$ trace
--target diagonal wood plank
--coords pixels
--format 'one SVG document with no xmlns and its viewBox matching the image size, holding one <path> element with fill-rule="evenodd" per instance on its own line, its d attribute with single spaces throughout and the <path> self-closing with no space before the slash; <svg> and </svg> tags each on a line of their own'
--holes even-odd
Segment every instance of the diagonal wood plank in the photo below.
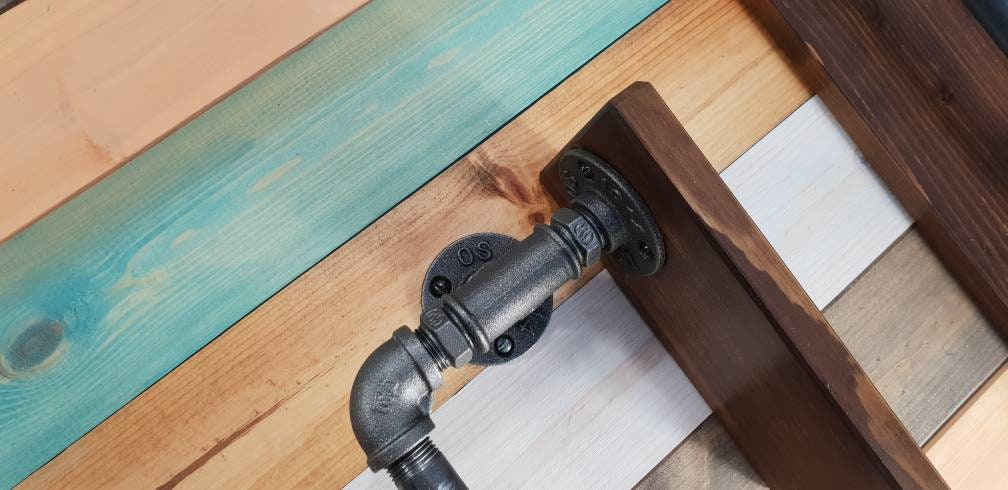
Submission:
<svg viewBox="0 0 1008 490">
<path fill-rule="evenodd" d="M 153 486 L 167 482 L 207 486 L 247 486 L 344 485 L 364 468 L 364 459 L 350 431 L 346 403 L 351 381 L 364 357 L 399 325 L 415 323 L 419 308 L 419 283 L 430 257 L 458 236 L 478 231 L 496 231 L 522 237 L 534 221 L 541 220 L 550 205 L 538 186 L 538 172 L 604 102 L 635 79 L 651 80 L 717 166 L 723 169 L 809 96 L 755 21 L 734 1 L 718 0 L 668 4 L 458 163 L 313 268 L 26 481 L 26 487 L 59 487 L 89 485 Z M 443 392 L 450 395 L 475 372 L 452 373 Z"/>
<path fill-rule="evenodd" d="M 870 162 L 916 219 L 919 230 L 994 325 L 1008 332 L 1008 174 L 1003 170 L 1008 145 L 1008 60 L 961 1 L 917 0 L 804 2 L 789 0 L 774 0 L 772 4 L 787 24 L 776 29 L 783 43 L 796 45 L 795 60 L 804 66 L 808 78 L 867 155 Z"/>
<path fill-rule="evenodd" d="M 530 358 L 520 363 L 484 371 L 433 415 L 438 427 L 431 437 L 473 488 L 620 488 L 635 485 L 711 413 L 682 372 L 605 273 L 597 277 L 557 311 L 556 328 Z M 720 175 L 818 306 L 832 301 L 910 226 L 910 219 L 860 158 L 858 152 L 817 97 L 805 103 Z M 365 471 L 351 484 L 350 488 L 383 488 L 391 485 L 388 476 Z"/>
<path fill-rule="evenodd" d="M 943 475 L 953 489 L 996 490 L 1005 487 L 1004 469 L 1008 462 L 1008 364 L 1003 364 L 1001 368 L 987 380 L 982 389 L 972 396 L 967 405 L 962 408 L 925 447 L 928 456 Z"/>
<path fill-rule="evenodd" d="M 58 2 L 30 1 L 0 17 L 0 108 L 0 143 L 4 156 L 0 164 L 0 243 L 145 149 L 283 57 L 363 5 L 366 0 L 298 0 L 283 2 L 264 0 L 184 0 L 165 2 L 154 0 L 75 0 Z M 0 2 L 1 11 L 17 2 Z"/>
<path fill-rule="evenodd" d="M 0 380 L 0 404 L 6 408 L 0 427 L 6 442 L 0 449 L 0 485 L 13 483 L 41 465 L 473 147 L 657 8 L 661 0 L 617 4 L 596 0 L 494 2 L 403 0 L 371 3 L 99 183 L 0 247 Z"/>
<path fill-rule="evenodd" d="M 841 296 L 825 310 L 825 315 L 919 444 L 925 442 L 1008 356 L 1008 347 L 982 316 L 914 229 L 905 235 Z M 718 423 L 712 417 L 639 483 L 640 488 L 766 488 Z M 927 454 L 951 486 L 957 488 L 957 472 L 948 468 L 958 466 L 948 458 L 937 456 L 932 447 Z M 965 446 L 957 445 L 951 452 L 965 451 Z"/>
</svg>

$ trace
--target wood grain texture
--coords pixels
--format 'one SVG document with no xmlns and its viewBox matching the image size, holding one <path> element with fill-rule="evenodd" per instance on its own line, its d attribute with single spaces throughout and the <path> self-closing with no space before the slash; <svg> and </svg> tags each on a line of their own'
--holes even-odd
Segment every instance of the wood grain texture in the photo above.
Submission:
<svg viewBox="0 0 1008 490">
<path fill-rule="evenodd" d="M 492 2 L 404 0 L 369 4 L 120 169 L 0 247 L 0 377 L 0 404 L 9 408 L 0 423 L 6 444 L 0 446 L 0 485 L 13 483 L 38 467 L 464 154 L 657 8 L 661 0 L 619 4 L 593 0 Z"/>
<path fill-rule="evenodd" d="M 1005 488 L 1004 468 L 1008 465 L 1008 364 L 1005 364 L 971 399 L 968 405 L 961 410 L 926 447 L 926 452 L 953 489 L 994 490 Z"/>
<path fill-rule="evenodd" d="M 667 264 L 651 278 L 622 274 L 609 255 L 602 260 L 650 327 L 681 366 L 761 477 L 776 488 L 942 488 L 945 484 L 794 277 L 654 89 L 647 83 L 636 83 L 617 96 L 571 141 L 569 147 L 586 149 L 610 163 L 648 203 L 668 248 Z M 543 172 L 544 185 L 561 201 L 566 196 L 554 163 Z"/>
<path fill-rule="evenodd" d="M 495 231 L 517 236 L 529 233 L 531 222 L 543 219 L 550 205 L 537 183 L 538 172 L 605 101 L 636 78 L 653 81 L 719 169 L 730 163 L 810 96 L 757 24 L 739 4 L 728 0 L 668 4 L 464 158 L 275 296 L 28 479 L 25 487 L 152 486 L 167 483 L 198 486 L 252 486 L 343 485 L 364 469 L 364 459 L 350 431 L 346 403 L 352 379 L 364 358 L 400 324 L 414 324 L 419 312 L 419 285 L 430 258 L 458 236 L 478 231 Z M 450 395 L 475 372 L 452 373 L 442 391 Z"/>
<path fill-rule="evenodd" d="M 993 323 L 1008 333 L 1008 173 L 1004 164 L 1008 149 L 1008 60 L 960 1 L 928 0 L 805 2 L 789 0 L 773 1 L 793 31 L 784 26 L 776 29 L 785 44 L 802 47 L 793 50 L 805 66 L 810 81 L 916 220 L 923 235 Z M 790 39 L 796 33 L 800 41 Z"/>
<path fill-rule="evenodd" d="M 473 488 L 625 488 L 634 485 L 710 413 L 674 362 L 606 275 L 597 277 L 557 311 L 549 336 L 527 361 L 484 371 L 433 415 L 438 426 L 432 437 Z M 816 98 L 802 106 L 720 174 L 735 195 L 747 197 L 742 203 L 769 240 L 782 249 L 782 258 L 805 289 L 816 291 L 817 301 L 827 304 L 851 282 L 851 271 L 862 271 L 909 226 L 909 219 L 859 157 L 853 146 Z M 391 483 L 386 475 L 364 471 L 350 486 L 357 488 L 388 488 Z M 480 427 L 488 419 L 496 421 L 491 427 Z"/>
<path fill-rule="evenodd" d="M 826 317 L 919 444 L 929 439 L 962 404 L 1008 356 L 1008 347 L 943 267 L 915 229 L 901 239 L 824 311 Z M 766 488 L 717 421 L 712 418 L 704 422 L 698 430 L 639 483 L 640 488 Z M 955 473 L 929 449 L 926 453 L 952 488 L 962 488 Z M 955 451 L 968 451 L 967 446 L 957 446 Z"/>
<path fill-rule="evenodd" d="M 4 157 L 0 163 L 0 243 L 153 144 L 267 68 L 364 4 L 366 0 L 299 0 L 283 2 L 264 0 L 185 0 L 166 2 L 154 0 L 74 0 L 28 2 L 0 18 L 0 144 Z"/>
</svg>

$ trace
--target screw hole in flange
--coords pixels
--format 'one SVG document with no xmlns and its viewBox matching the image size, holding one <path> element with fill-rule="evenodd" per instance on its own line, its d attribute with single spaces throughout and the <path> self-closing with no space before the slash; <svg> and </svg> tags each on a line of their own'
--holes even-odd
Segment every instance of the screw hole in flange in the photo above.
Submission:
<svg viewBox="0 0 1008 490">
<path fill-rule="evenodd" d="M 429 290 L 435 298 L 439 298 L 442 296 L 451 292 L 453 287 L 451 282 L 448 278 L 439 275 L 433 278 L 429 283 Z"/>
<path fill-rule="evenodd" d="M 513 353 L 514 343 L 513 339 L 507 335 L 502 335 L 496 339 L 494 343 L 494 348 L 497 354 L 502 357 L 509 357 Z"/>
<path fill-rule="evenodd" d="M 650 261 L 654 258 L 654 254 L 650 247 L 646 243 L 642 241 L 637 241 L 638 250 L 641 255 L 645 260 Z"/>
</svg>

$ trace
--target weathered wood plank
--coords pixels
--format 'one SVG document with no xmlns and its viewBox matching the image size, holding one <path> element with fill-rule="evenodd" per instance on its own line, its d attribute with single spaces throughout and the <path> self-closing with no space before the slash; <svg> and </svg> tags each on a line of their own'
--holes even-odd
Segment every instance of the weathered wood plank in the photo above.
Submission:
<svg viewBox="0 0 1008 490">
<path fill-rule="evenodd" d="M 58 2 L 30 1 L 0 18 L 0 147 L 4 156 L 0 161 L 0 243 L 150 146 L 290 52 L 363 5 L 365 0 L 300 0 L 281 2 L 266 0 L 184 0 L 165 2 L 154 0 L 75 0 Z M 0 0 L 0 12 L 20 2 Z"/>
<path fill-rule="evenodd" d="M 993 324 L 1008 333 L 1008 173 L 1004 164 L 1008 149 L 1008 60 L 961 2 L 942 0 L 917 0 L 804 2 L 791 0 L 774 0 L 774 4 L 793 31 L 784 25 L 776 30 L 784 43 L 801 46 L 794 51 L 806 69 L 810 81 L 917 222 L 919 230 Z M 800 41 L 789 39 L 796 34 Z"/>
<path fill-rule="evenodd" d="M 945 270 L 917 232 L 912 229 L 888 251 L 836 301 L 825 310 L 825 315 L 916 440 L 922 445 L 1008 356 L 1008 347 Z M 710 419 L 638 484 L 643 488 L 766 488 L 716 420 Z M 955 472 L 929 449 L 927 453 L 952 488 L 961 488 Z M 956 451 L 966 450 L 962 445 Z"/>
<path fill-rule="evenodd" d="M 344 485 L 366 466 L 350 430 L 346 402 L 352 380 L 365 356 L 402 324 L 415 324 L 419 310 L 419 286 L 428 262 L 442 247 L 463 234 L 490 230 L 523 237 L 547 211 L 549 202 L 538 186 L 538 172 L 604 102 L 635 79 L 648 80 L 655 84 L 717 167 L 723 169 L 810 96 L 759 27 L 734 0 L 669 3 L 459 162 L 321 262 L 27 480 L 27 487 L 153 486 L 170 481 L 202 486 L 247 486 Z M 452 372 L 443 391 L 449 395 L 476 372 Z"/>
<path fill-rule="evenodd" d="M 473 488 L 542 488 L 569 487 L 625 488 L 634 485 L 710 413 L 672 359 L 661 355 L 662 346 L 618 291 L 612 288 L 608 274 L 596 278 L 557 311 L 549 334 L 529 357 L 502 368 L 487 369 L 433 414 L 438 427 L 431 437 Z M 780 248 L 783 260 L 821 305 L 830 302 L 909 226 L 909 219 L 863 162 L 850 142 L 817 98 L 804 104 L 720 174 L 770 240 Z M 387 475 L 365 471 L 350 486 L 356 488 L 383 488 L 391 485 Z M 487 420 L 494 420 L 492 427 L 480 426 Z M 813 269 L 800 264 L 823 264 Z"/>
<path fill-rule="evenodd" d="M 996 490 L 1004 488 L 1005 482 L 1004 468 L 1008 465 L 1008 364 L 1004 364 L 970 400 L 968 404 L 926 445 L 926 452 L 953 489 Z"/>
<path fill-rule="evenodd" d="M 618 4 L 597 0 L 491 2 L 402 0 L 368 5 L 108 177 L 0 247 L 0 347 L 0 404 L 7 409 L 0 425 L 6 443 L 0 447 L 0 485 L 13 483 L 53 456 L 461 156 L 657 8 L 661 0 Z"/>
</svg>

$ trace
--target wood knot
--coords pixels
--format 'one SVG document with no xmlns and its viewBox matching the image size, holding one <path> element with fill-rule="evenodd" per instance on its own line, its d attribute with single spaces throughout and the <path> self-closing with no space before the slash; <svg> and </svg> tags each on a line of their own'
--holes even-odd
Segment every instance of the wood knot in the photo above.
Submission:
<svg viewBox="0 0 1008 490">
<path fill-rule="evenodd" d="M 525 206 L 537 203 L 535 183 L 526 182 L 511 168 L 493 163 L 486 158 L 474 165 L 476 181 L 492 195 L 503 198 L 510 202 L 519 206 Z"/>
<path fill-rule="evenodd" d="M 888 21 L 884 13 L 880 4 L 876 2 L 870 2 L 866 7 L 867 11 L 866 16 L 867 23 L 876 31 L 885 31 L 888 27 Z"/>
<path fill-rule="evenodd" d="M 31 324 L 16 336 L 0 357 L 0 375 L 12 378 L 24 377 L 50 365 L 55 358 L 64 340 L 64 327 L 60 322 L 52 320 L 43 320 Z"/>
<path fill-rule="evenodd" d="M 947 105 L 952 103 L 955 98 L 953 93 L 949 87 L 944 84 L 940 84 L 937 89 L 937 98 L 940 103 Z"/>
</svg>

